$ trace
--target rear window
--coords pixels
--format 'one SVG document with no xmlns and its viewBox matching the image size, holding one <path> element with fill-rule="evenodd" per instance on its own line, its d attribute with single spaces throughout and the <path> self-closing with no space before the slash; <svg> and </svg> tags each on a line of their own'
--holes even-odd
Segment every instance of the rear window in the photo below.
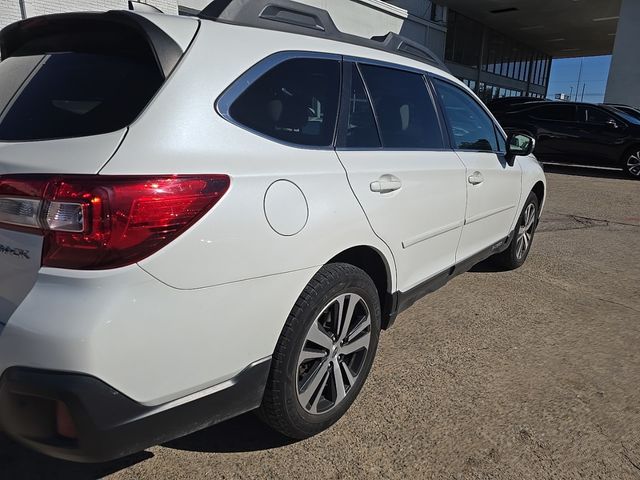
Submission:
<svg viewBox="0 0 640 480">
<path fill-rule="evenodd" d="M 81 53 L 54 53 L 42 55 L 32 55 L 11 57 L 0 63 L 0 141 L 30 141 L 98 135 L 122 129 L 134 121 L 158 90 L 163 82 L 164 78 L 154 59 L 135 56 Z"/>
</svg>

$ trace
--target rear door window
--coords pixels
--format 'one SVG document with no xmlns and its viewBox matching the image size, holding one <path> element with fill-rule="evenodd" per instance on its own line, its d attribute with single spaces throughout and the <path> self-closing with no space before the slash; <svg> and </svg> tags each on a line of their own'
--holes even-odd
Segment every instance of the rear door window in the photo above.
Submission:
<svg viewBox="0 0 640 480">
<path fill-rule="evenodd" d="M 492 119 L 473 97 L 459 88 L 447 82 L 433 78 L 433 83 L 440 98 L 447 117 L 452 141 L 454 148 L 460 150 L 485 151 L 499 151 L 498 147 L 495 126 Z"/>
<path fill-rule="evenodd" d="M 531 116 L 538 119 L 552 121 L 576 122 L 576 108 L 572 105 L 566 105 L 558 104 L 556 105 L 548 105 L 535 108 L 531 110 Z"/>
<path fill-rule="evenodd" d="M 361 64 L 360 68 L 369 91 L 376 115 L 384 148 L 419 149 L 444 149 L 444 144 L 435 107 L 422 75 L 390 68 Z"/>
<path fill-rule="evenodd" d="M 325 147 L 332 145 L 337 117 L 340 88 L 340 62 L 336 60 L 300 58 L 285 61 L 274 67 L 253 83 L 234 101 L 229 110 L 229 114 L 233 120 L 250 129 L 272 138 L 297 145 Z"/>
<path fill-rule="evenodd" d="M 122 129 L 134 121 L 158 90 L 165 79 L 153 58 L 142 58 L 135 56 L 63 52 L 50 54 L 11 57 L 0 63 L 0 141 L 30 141 L 98 135 Z"/>
</svg>

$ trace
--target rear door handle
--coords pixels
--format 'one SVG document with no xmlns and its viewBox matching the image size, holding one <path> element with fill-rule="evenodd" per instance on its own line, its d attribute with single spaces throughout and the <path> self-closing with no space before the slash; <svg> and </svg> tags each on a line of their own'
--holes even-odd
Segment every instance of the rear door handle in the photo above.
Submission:
<svg viewBox="0 0 640 480">
<path fill-rule="evenodd" d="M 373 192 L 382 194 L 391 192 L 396 191 L 402 188 L 402 184 L 399 178 L 392 175 L 383 175 L 376 181 L 370 183 L 370 190 Z"/>
<path fill-rule="evenodd" d="M 473 174 L 468 177 L 468 182 L 473 185 L 478 185 L 484 182 L 484 178 L 480 171 L 475 171 Z"/>
</svg>

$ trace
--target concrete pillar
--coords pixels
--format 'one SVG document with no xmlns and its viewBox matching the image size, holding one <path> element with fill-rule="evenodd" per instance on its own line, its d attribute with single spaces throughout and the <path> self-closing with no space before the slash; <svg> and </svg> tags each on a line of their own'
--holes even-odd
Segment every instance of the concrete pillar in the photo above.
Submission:
<svg viewBox="0 0 640 480">
<path fill-rule="evenodd" d="M 640 0 L 623 0 L 618 24 L 612 60 L 605 97 L 605 103 L 612 103 L 625 104 L 640 108 L 640 90 L 638 86 L 640 79 L 640 64 L 638 50 L 638 39 L 637 34 L 640 23 Z"/>
</svg>

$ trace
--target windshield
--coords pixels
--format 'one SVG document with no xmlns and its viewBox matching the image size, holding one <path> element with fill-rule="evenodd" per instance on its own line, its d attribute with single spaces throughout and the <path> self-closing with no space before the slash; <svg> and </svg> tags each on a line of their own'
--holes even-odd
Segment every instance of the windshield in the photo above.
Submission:
<svg viewBox="0 0 640 480">
<path fill-rule="evenodd" d="M 626 109 L 615 108 L 615 113 L 624 119 L 624 120 L 628 122 L 636 125 L 640 125 L 640 112 L 632 109 Z"/>
</svg>

